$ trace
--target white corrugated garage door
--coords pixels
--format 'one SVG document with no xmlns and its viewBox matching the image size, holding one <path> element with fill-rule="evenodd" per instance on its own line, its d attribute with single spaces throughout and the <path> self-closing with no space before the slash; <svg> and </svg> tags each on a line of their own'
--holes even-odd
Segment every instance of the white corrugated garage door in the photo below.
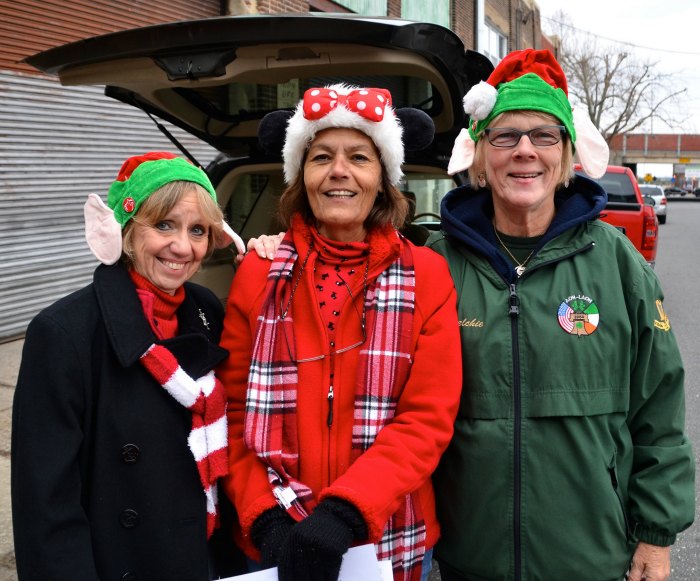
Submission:
<svg viewBox="0 0 700 581">
<path fill-rule="evenodd" d="M 82 207 L 88 193 L 97 192 L 105 199 L 107 190 L 126 157 L 154 150 L 165 150 L 180 153 L 143 112 L 104 96 L 102 87 L 63 87 L 53 79 L 0 71 L 0 341 L 22 335 L 32 317 L 41 309 L 68 293 L 89 283 L 97 262 L 90 253 L 84 239 Z M 164 123 L 204 167 L 217 154 L 214 149 L 169 124 Z"/>
</svg>

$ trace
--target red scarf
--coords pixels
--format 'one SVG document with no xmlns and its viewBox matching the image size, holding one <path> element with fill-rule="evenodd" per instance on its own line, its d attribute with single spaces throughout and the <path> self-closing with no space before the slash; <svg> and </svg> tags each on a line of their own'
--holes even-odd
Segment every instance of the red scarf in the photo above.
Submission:
<svg viewBox="0 0 700 581">
<path fill-rule="evenodd" d="M 155 335 L 162 340 L 177 336 L 178 322 L 176 312 L 184 300 L 185 296 L 184 286 L 179 287 L 172 295 L 157 287 L 146 278 L 131 268 L 129 275 L 136 287 L 136 291 L 149 324 Z"/>
<path fill-rule="evenodd" d="M 281 320 L 280 309 L 287 304 L 293 286 L 292 271 L 298 257 L 290 230 L 280 245 L 269 272 L 266 293 L 255 336 L 248 385 L 245 421 L 245 442 L 267 466 L 271 488 L 280 505 L 296 520 L 302 520 L 311 512 L 315 504 L 311 490 L 292 475 L 298 474 L 299 462 L 296 413 L 298 376 L 296 364 L 291 360 L 287 345 L 282 335 L 284 324 L 288 337 L 293 337 L 293 312 Z M 415 275 L 410 247 L 402 243 L 402 254 L 375 280 L 369 282 L 366 298 L 368 341 L 362 346 L 358 362 L 352 447 L 353 462 L 371 446 L 380 430 L 393 419 L 401 392 L 410 373 L 411 361 L 410 354 L 415 296 Z M 381 540 L 376 547 L 378 559 L 392 559 L 395 579 L 419 580 L 425 548 L 425 527 L 419 504 L 411 494 L 406 496 L 399 509 L 387 522 Z"/>
<path fill-rule="evenodd" d="M 211 536 L 218 523 L 218 498 L 217 479 L 228 474 L 227 446 L 226 396 L 223 386 L 212 370 L 195 380 L 182 369 L 174 355 L 165 346 L 154 344 L 141 356 L 142 364 L 159 384 L 182 405 L 192 412 L 192 426 L 188 439 L 188 445 L 194 457 L 206 498 L 207 516 L 207 539 Z M 164 339 L 163 327 L 172 329 L 172 324 L 154 324 L 154 320 L 172 321 L 164 305 L 171 307 L 173 317 L 177 307 L 184 299 L 184 288 L 180 296 L 170 301 L 165 297 L 159 297 L 162 291 L 157 293 L 147 280 L 132 271 L 131 276 L 135 284 L 146 315 L 158 336 Z M 160 303 L 161 309 L 153 308 Z M 159 317 L 153 316 L 158 309 Z"/>
</svg>

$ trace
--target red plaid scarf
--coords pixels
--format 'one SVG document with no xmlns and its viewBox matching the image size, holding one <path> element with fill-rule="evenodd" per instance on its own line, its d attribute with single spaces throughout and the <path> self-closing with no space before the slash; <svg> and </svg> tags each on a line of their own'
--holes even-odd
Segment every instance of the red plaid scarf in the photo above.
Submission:
<svg viewBox="0 0 700 581">
<path fill-rule="evenodd" d="M 245 442 L 267 466 L 271 488 L 280 505 L 297 520 L 305 518 L 314 507 L 312 490 L 291 475 L 298 474 L 298 448 L 296 411 L 298 378 L 296 365 L 291 359 L 284 333 L 293 345 L 293 319 L 291 312 L 282 320 L 279 314 L 292 292 L 292 271 L 298 256 L 289 231 L 279 248 L 269 271 L 265 297 L 255 336 L 248 385 L 245 421 Z M 403 244 L 401 256 L 378 276 L 367 290 L 366 301 L 368 340 L 360 349 L 356 389 L 352 447 L 353 462 L 371 446 L 380 430 L 394 418 L 399 397 L 410 372 L 411 360 L 410 352 L 415 298 L 415 276 L 412 255 L 408 245 Z M 425 547 L 425 527 L 419 504 L 412 494 L 406 496 L 401 506 L 386 524 L 382 538 L 376 547 L 378 559 L 392 559 L 395 580 L 417 581 L 420 576 Z"/>
<path fill-rule="evenodd" d="M 174 355 L 165 346 L 153 344 L 141 357 L 141 362 L 158 383 L 164 387 L 178 402 L 192 412 L 192 428 L 187 441 L 195 460 L 206 497 L 207 511 L 207 539 L 211 536 L 218 523 L 218 512 L 217 479 L 228 474 L 227 447 L 226 397 L 223 386 L 215 375 L 213 370 L 195 380 L 182 369 Z"/>
</svg>

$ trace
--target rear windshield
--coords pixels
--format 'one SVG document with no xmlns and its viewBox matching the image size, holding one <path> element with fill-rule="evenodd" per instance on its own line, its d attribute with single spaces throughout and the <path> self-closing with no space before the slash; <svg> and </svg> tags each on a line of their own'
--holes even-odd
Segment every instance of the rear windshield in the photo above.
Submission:
<svg viewBox="0 0 700 581">
<path fill-rule="evenodd" d="M 660 195 L 664 195 L 663 189 L 659 186 L 639 185 L 641 191 L 643 195 L 654 195 L 658 196 Z"/>
<path fill-rule="evenodd" d="M 607 173 L 602 177 L 595 180 L 598 183 L 605 189 L 608 195 L 608 202 L 619 203 L 639 203 L 637 197 L 634 187 L 627 174 L 621 173 Z"/>
<path fill-rule="evenodd" d="M 434 118 L 442 111 L 443 105 L 437 92 L 429 81 L 413 77 L 385 75 L 381 76 L 361 76 L 316 77 L 291 79 L 282 83 L 272 84 L 235 82 L 228 85 L 175 89 L 181 96 L 208 114 L 210 118 L 235 124 L 246 119 L 259 118 L 272 110 L 288 108 L 294 108 L 308 88 L 319 87 L 341 82 L 364 87 L 382 87 L 391 91 L 394 107 L 412 107 L 421 109 Z"/>
</svg>

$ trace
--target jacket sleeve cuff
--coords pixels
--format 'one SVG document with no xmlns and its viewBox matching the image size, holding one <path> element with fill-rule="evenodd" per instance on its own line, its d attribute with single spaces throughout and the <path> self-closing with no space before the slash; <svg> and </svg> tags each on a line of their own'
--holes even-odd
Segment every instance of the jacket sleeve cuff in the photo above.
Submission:
<svg viewBox="0 0 700 581">
<path fill-rule="evenodd" d="M 652 527 L 636 523 L 634 531 L 634 535 L 635 540 L 657 546 L 664 547 L 673 545 L 676 540 L 676 534 L 669 534 Z"/>
<path fill-rule="evenodd" d="M 369 506 L 353 491 L 346 488 L 335 488 L 331 487 L 323 490 L 319 496 L 319 500 L 321 501 L 335 497 L 345 501 L 353 506 L 357 510 L 364 520 L 367 530 L 367 541 L 375 544 L 381 540 L 385 523 L 379 523 L 375 511 Z"/>
<path fill-rule="evenodd" d="M 253 502 L 248 508 L 243 515 L 239 515 L 239 522 L 240 526 L 237 531 L 237 542 L 246 555 L 256 561 L 260 561 L 260 552 L 253 542 L 251 536 L 251 529 L 257 518 L 268 510 L 278 506 L 272 494 L 268 496 L 264 496 Z"/>
</svg>

